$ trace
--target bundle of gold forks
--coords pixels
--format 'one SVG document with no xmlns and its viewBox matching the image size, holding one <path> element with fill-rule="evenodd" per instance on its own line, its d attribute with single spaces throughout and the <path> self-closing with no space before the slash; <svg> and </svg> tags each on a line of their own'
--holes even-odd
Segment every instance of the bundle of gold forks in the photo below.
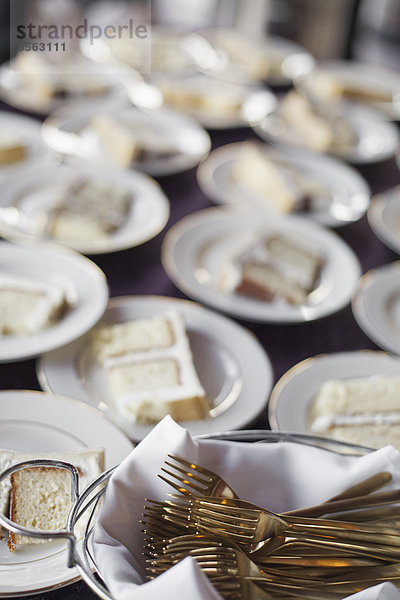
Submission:
<svg viewBox="0 0 400 600">
<path fill-rule="evenodd" d="M 376 491 L 391 479 L 390 473 L 381 472 L 319 505 L 295 511 L 277 514 L 241 499 L 227 482 L 214 472 L 176 456 L 169 456 L 159 476 L 176 490 L 164 501 L 147 499 L 142 520 L 144 528 L 144 555 L 146 559 L 148 578 L 154 578 L 188 556 L 192 557 L 223 597 L 229 600 L 262 600 L 274 598 L 300 598 L 337 600 L 383 581 L 400 581 L 400 535 L 398 526 L 400 490 Z"/>
</svg>

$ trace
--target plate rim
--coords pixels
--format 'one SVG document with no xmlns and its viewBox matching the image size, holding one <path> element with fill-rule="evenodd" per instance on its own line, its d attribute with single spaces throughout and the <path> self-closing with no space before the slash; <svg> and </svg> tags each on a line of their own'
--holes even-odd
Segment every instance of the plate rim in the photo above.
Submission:
<svg viewBox="0 0 400 600">
<path fill-rule="evenodd" d="M 396 242 L 394 234 L 388 230 L 384 223 L 383 216 L 385 210 L 391 202 L 392 204 L 398 203 L 399 213 L 400 218 L 400 182 L 389 189 L 374 195 L 371 200 L 370 206 L 367 211 L 367 215 L 368 223 L 373 232 L 382 243 L 391 250 L 400 255 L 400 242 Z M 390 197 L 391 195 L 396 193 L 396 188 L 397 190 L 398 198 Z"/>
<path fill-rule="evenodd" d="M 41 252 L 49 251 L 55 257 L 57 254 L 64 255 L 74 263 L 82 263 L 85 272 L 93 274 L 92 279 L 96 279 L 103 293 L 102 304 L 102 308 L 97 315 L 95 319 L 92 317 L 89 322 L 78 334 L 69 335 L 61 342 L 57 342 L 55 346 L 51 345 L 53 348 L 62 346 L 71 342 L 78 337 L 82 336 L 95 326 L 106 310 L 110 292 L 108 282 L 105 274 L 97 264 L 85 256 L 74 250 L 50 242 L 32 241 L 28 243 L 15 243 L 8 240 L 0 240 L 0 252 L 3 245 L 6 245 L 11 248 L 14 247 L 28 252 L 37 249 Z M 49 348 L 48 344 L 38 350 L 31 350 L 20 352 L 14 352 L 11 356 L 10 354 L 0 355 L 0 364 L 31 359 L 46 351 L 44 347 Z M 30 341 L 35 336 L 41 333 L 30 335 Z M 1 338 L 6 342 L 6 338 Z"/>
<path fill-rule="evenodd" d="M 242 89 L 244 93 L 240 109 L 226 121 L 221 120 L 220 114 L 216 115 L 207 116 L 207 112 L 202 110 L 195 111 L 179 109 L 164 103 L 163 98 L 161 101 L 161 107 L 179 112 L 181 111 L 186 116 L 196 121 L 206 130 L 216 131 L 235 130 L 254 126 L 275 110 L 277 103 L 277 98 L 275 93 L 268 87 L 259 82 L 255 82 L 249 85 L 242 83 L 226 81 L 219 79 L 212 75 L 199 71 L 186 77 L 177 77 L 171 80 L 177 84 L 182 80 L 186 80 L 190 78 L 201 79 L 199 78 L 208 79 L 212 82 L 218 82 L 228 87 Z M 246 104 L 257 95 L 261 95 L 264 99 L 264 115 L 255 119 L 251 119 L 246 116 Z M 151 85 L 158 90 L 164 79 L 160 77 L 158 80 L 152 81 Z"/>
<path fill-rule="evenodd" d="M 393 261 L 371 269 L 361 276 L 351 302 L 352 313 L 356 321 L 360 328 L 370 340 L 382 349 L 395 355 L 400 355 L 400 341 L 398 346 L 386 341 L 383 334 L 377 330 L 373 322 L 368 319 L 362 305 L 363 297 L 369 286 L 376 284 L 382 276 L 388 272 L 395 271 L 400 278 L 400 258 Z"/>
<path fill-rule="evenodd" d="M 45 398 L 55 402 L 61 401 L 64 405 L 71 406 L 78 410 L 83 409 L 94 415 L 103 422 L 107 422 L 107 425 L 114 430 L 127 445 L 133 447 L 132 443 L 123 432 L 107 419 L 99 410 L 94 407 L 86 405 L 80 401 L 61 394 L 52 394 L 46 391 L 23 389 L 2 389 L 0 392 L 0 406 L 4 397 L 11 395 L 19 395 L 24 396 L 27 400 L 30 395 L 36 396 L 40 399 Z M 43 585 L 29 589 L 23 588 L 10 592 L 0 591 L 0 598 L 8 598 L 24 596 L 30 596 L 52 590 L 59 589 L 82 579 L 81 575 L 77 572 L 77 568 L 69 569 L 65 559 L 65 576 L 70 572 L 70 577 L 66 577 L 57 583 Z M 67 553 L 68 549 L 60 549 L 55 555 L 61 555 Z M 39 560 L 44 561 L 49 557 L 43 557 Z M 24 415 L 20 415 L 20 420 L 23 416 Z"/>
<path fill-rule="evenodd" d="M 266 385 L 258 401 L 254 406 L 253 410 L 246 412 L 246 418 L 242 417 L 236 428 L 241 429 L 256 419 L 266 409 L 269 395 L 273 385 L 275 375 L 274 368 L 269 355 L 256 335 L 249 329 L 228 316 L 220 313 L 193 300 L 169 296 L 144 294 L 142 295 L 129 295 L 112 297 L 109 302 L 108 308 L 117 309 L 121 306 L 122 308 L 131 302 L 142 302 L 146 300 L 154 300 L 162 305 L 165 301 L 182 306 L 188 305 L 189 310 L 193 310 L 207 317 L 207 313 L 211 313 L 212 317 L 219 320 L 222 324 L 233 329 L 240 335 L 244 335 L 248 341 L 258 350 L 258 357 L 263 363 L 263 375 Z M 50 393 L 58 393 L 53 391 L 46 368 L 46 362 L 51 352 L 41 355 L 36 364 L 36 372 L 41 388 Z M 190 432 L 190 421 L 185 421 L 185 426 Z M 83 384 L 86 396 L 90 397 L 90 395 Z M 82 337 L 81 340 L 78 340 L 74 343 L 85 343 Z M 135 437 L 129 438 L 137 441 L 141 434 L 139 433 L 139 437 Z M 74 354 L 70 357 L 75 361 L 76 355 Z M 77 346 L 73 351 L 80 351 Z M 221 423 L 220 430 L 224 431 L 222 424 Z M 222 413 L 218 418 L 224 418 Z M 155 424 L 149 424 L 150 429 Z M 230 429 L 235 429 L 231 423 Z M 194 432 L 193 435 L 203 435 Z M 204 420 L 206 423 L 206 419 L 201 419 L 195 422 Z M 168 308 L 164 306 L 164 311 Z M 125 435 L 131 436 L 125 432 Z"/>
<path fill-rule="evenodd" d="M 205 195 L 215 204 L 223 206 L 236 206 L 234 202 L 230 202 L 223 199 L 223 194 L 213 178 L 215 171 L 229 160 L 229 151 L 232 151 L 231 159 L 236 160 L 233 147 L 237 147 L 245 144 L 249 141 L 264 145 L 271 149 L 264 139 L 260 139 L 253 140 L 252 139 L 225 144 L 212 149 L 208 155 L 200 162 L 196 171 L 196 176 L 198 184 Z M 333 156 L 319 153 L 316 157 L 320 163 L 325 162 L 327 167 L 331 165 L 353 177 L 360 186 L 365 186 L 362 192 L 366 197 L 366 204 L 365 209 L 361 215 L 351 220 L 341 220 L 329 215 L 320 219 L 316 218 L 312 212 L 288 213 L 308 218 L 326 227 L 335 228 L 343 226 L 347 224 L 356 222 L 361 219 L 366 212 L 370 204 L 371 192 L 369 184 L 355 168 Z M 271 148 L 281 154 L 285 158 L 296 165 L 296 156 L 290 156 L 295 154 L 299 154 L 300 158 L 305 157 L 311 162 L 314 157 L 310 152 L 306 153 L 294 148 L 282 147 Z M 224 160 L 224 152 L 228 155 Z M 259 208 L 263 208 L 262 203 Z M 268 206 L 264 208 L 268 210 Z"/>
<path fill-rule="evenodd" d="M 344 358 L 349 357 L 372 355 L 383 357 L 398 361 L 400 367 L 400 356 L 395 356 L 384 350 L 376 350 L 365 348 L 354 350 L 348 350 L 333 352 L 322 352 L 304 359 L 293 365 L 281 376 L 275 384 L 271 392 L 268 404 L 268 418 L 272 431 L 286 431 L 286 429 L 280 429 L 277 418 L 277 409 L 279 402 L 279 398 L 286 385 L 294 380 L 297 375 L 305 372 L 316 363 L 320 362 L 321 360 L 340 357 Z M 313 435 L 312 433 L 308 432 L 308 435 Z M 299 431 L 298 433 L 305 433 Z"/>
<path fill-rule="evenodd" d="M 137 106 L 123 101 L 117 106 L 110 103 L 104 103 L 104 106 L 94 106 L 85 112 L 85 118 L 89 119 L 91 114 L 98 112 L 107 112 L 113 114 L 128 111 L 138 114 L 148 114 L 161 119 L 169 114 L 176 120 L 181 122 L 182 126 L 186 124 L 191 130 L 202 136 L 205 149 L 192 155 L 187 155 L 181 152 L 178 153 L 174 163 L 167 168 L 152 168 L 144 169 L 133 162 L 133 166 L 122 170 L 132 170 L 141 172 L 151 177 L 162 177 L 181 173 L 197 166 L 201 160 L 209 154 L 212 145 L 210 137 L 204 126 L 191 116 L 163 105 L 154 109 Z M 42 124 L 42 133 L 44 144 L 54 152 L 59 152 L 65 156 L 77 160 L 83 159 L 90 165 L 96 165 L 96 161 L 89 160 L 71 151 L 67 152 L 52 146 L 48 139 L 52 131 L 76 141 L 80 139 L 80 132 L 60 132 L 61 128 L 71 119 L 77 118 L 75 114 L 71 114 L 71 104 L 50 113 L 44 120 Z M 179 157 L 181 164 L 175 165 Z"/>
<path fill-rule="evenodd" d="M 364 71 L 368 69 L 373 69 L 375 74 L 379 68 L 383 71 L 385 75 L 388 74 L 398 80 L 398 87 L 397 92 L 400 92 L 400 75 L 394 68 L 389 65 L 377 64 L 371 63 L 358 59 L 354 60 L 333 58 L 334 59 L 327 59 L 316 61 L 314 70 L 306 74 L 298 76 L 295 80 L 295 84 L 309 86 L 308 79 L 320 70 L 322 72 L 326 70 L 330 73 L 338 73 L 340 78 L 340 73 L 350 74 L 355 71 L 359 77 L 369 79 Z M 400 105 L 397 101 L 398 107 L 393 103 L 381 102 L 377 101 L 376 103 L 361 102 L 362 105 L 372 106 L 382 112 L 390 120 L 395 122 L 400 120 Z"/>
<path fill-rule="evenodd" d="M 89 241 L 81 244 L 49 238 L 44 238 L 14 228 L 3 221 L 0 215 L 0 233 L 5 239 L 18 244 L 43 243 L 50 243 L 64 249 L 71 250 L 87 257 L 113 253 L 137 247 L 151 240 L 164 230 L 171 216 L 171 205 L 169 199 L 158 182 L 146 173 L 135 169 L 129 169 L 121 175 L 125 178 L 132 178 L 132 192 L 135 185 L 135 179 L 141 179 L 146 186 L 153 187 L 158 196 L 158 202 L 162 209 L 156 226 L 143 237 L 143 235 L 133 243 L 129 242 L 110 243 L 112 236 L 103 240 L 99 239 L 93 243 Z M 119 174 L 116 169 L 103 169 L 99 166 L 85 163 L 82 167 L 67 160 L 64 163 L 42 166 L 42 170 L 46 168 L 46 173 L 52 173 L 60 169 L 75 169 L 77 174 L 92 171 L 98 169 L 110 176 Z M 36 176 L 38 167 L 25 170 L 24 177 Z M 8 182 L 17 184 L 21 177 L 11 176 Z M 134 208 L 135 200 L 134 193 L 132 193 L 131 208 Z M 5 208 L 14 204 L 8 204 Z"/>
<path fill-rule="evenodd" d="M 191 221 L 201 220 L 203 214 L 218 213 L 222 216 L 225 213 L 236 215 L 256 214 L 262 211 L 254 211 L 229 208 L 221 206 L 212 206 L 187 215 L 171 226 L 164 236 L 161 247 L 161 263 L 170 280 L 187 296 L 215 311 L 218 311 L 230 317 L 255 323 L 274 324 L 297 324 L 315 321 L 335 313 L 347 306 L 351 300 L 350 296 L 345 304 L 342 303 L 339 307 L 324 314 L 299 318 L 295 315 L 291 318 L 259 318 L 239 312 L 226 310 L 221 307 L 217 307 L 210 301 L 196 295 L 196 290 L 193 294 L 192 285 L 186 281 L 185 277 L 181 275 L 172 255 L 174 247 L 182 232 L 187 231 Z M 316 222 L 296 215 L 282 217 L 276 216 L 277 220 L 282 220 L 300 221 L 309 227 L 325 233 L 345 248 L 357 271 L 357 281 L 361 272 L 361 268 L 358 257 L 349 245 L 334 232 Z M 265 218 L 265 210 L 262 214 Z"/>
<path fill-rule="evenodd" d="M 21 99 L 16 98 L 14 92 L 15 88 L 9 88 L 4 84 L 5 72 L 8 70 L 12 77 L 12 74 L 18 78 L 18 74 L 13 67 L 15 59 L 11 59 L 0 65 L 0 98 L 4 103 L 13 108 L 30 113 L 39 117 L 47 116 L 54 111 L 66 106 L 72 99 L 64 99 L 50 98 L 48 102 L 42 103 L 36 99 L 33 104 L 27 104 L 23 95 Z M 123 80 L 115 81 L 111 82 L 109 98 L 128 97 Z M 81 100 L 79 97 L 76 101 L 83 101 L 87 100 L 90 102 L 93 98 L 83 96 Z M 86 58 L 88 67 L 96 64 Z M 133 68 L 132 70 L 132 77 L 135 76 Z M 100 95 L 100 99 L 104 96 Z"/>
<path fill-rule="evenodd" d="M 275 146 L 291 149 L 298 149 L 317 154 L 327 155 L 355 166 L 363 166 L 383 163 L 394 157 L 397 151 L 400 139 L 400 134 L 395 124 L 388 120 L 375 108 L 348 101 L 344 101 L 346 106 L 346 111 L 352 115 L 353 113 L 367 117 L 374 123 L 385 129 L 387 134 L 389 132 L 394 143 L 392 149 L 383 151 L 377 156 L 363 156 L 356 150 L 351 149 L 350 153 L 326 152 L 318 152 L 308 148 L 304 145 L 290 142 L 273 135 L 266 131 L 264 125 L 266 120 L 270 117 L 275 114 L 280 102 L 279 98 L 276 108 L 267 115 L 262 121 L 251 126 L 255 134 L 263 140 Z"/>
</svg>

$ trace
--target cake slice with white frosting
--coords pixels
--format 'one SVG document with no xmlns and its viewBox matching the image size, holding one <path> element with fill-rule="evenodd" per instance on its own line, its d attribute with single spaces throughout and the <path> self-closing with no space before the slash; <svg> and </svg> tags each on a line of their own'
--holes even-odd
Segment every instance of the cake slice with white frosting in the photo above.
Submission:
<svg viewBox="0 0 400 600">
<path fill-rule="evenodd" d="M 159 421 L 168 414 L 178 421 L 201 419 L 208 415 L 209 405 L 195 368 L 183 317 L 179 311 L 173 310 L 148 318 L 134 320 L 101 328 L 94 336 L 93 349 L 106 374 L 110 397 L 117 411 L 133 422 L 150 423 Z"/>
<path fill-rule="evenodd" d="M 321 387 L 311 403 L 309 413 L 309 428 L 314 433 L 357 444 L 377 448 L 390 444 L 400 449 L 400 376 L 386 376 L 377 375 L 358 379 L 340 380 L 328 380 Z"/>
<path fill-rule="evenodd" d="M 0 336 L 13 335 L 28 335 L 40 332 L 54 325 L 62 318 L 68 307 L 68 303 L 65 291 L 61 285 L 5 274 L 0 274 Z"/>
<path fill-rule="evenodd" d="M 284 235 L 263 236 L 255 233 L 245 246 L 232 258 L 228 261 L 222 271 L 221 282 L 222 290 L 226 293 L 234 293 L 267 302 L 280 298 L 294 305 L 300 305 L 306 302 L 309 294 L 314 290 L 319 278 L 324 262 L 323 257 L 317 252 L 308 248 Z"/>
</svg>

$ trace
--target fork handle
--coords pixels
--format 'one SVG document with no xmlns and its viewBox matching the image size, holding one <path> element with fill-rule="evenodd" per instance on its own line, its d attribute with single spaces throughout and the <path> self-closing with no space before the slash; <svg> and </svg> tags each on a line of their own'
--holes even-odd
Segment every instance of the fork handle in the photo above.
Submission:
<svg viewBox="0 0 400 600">
<path fill-rule="evenodd" d="M 293 516 L 295 515 L 302 516 L 318 517 L 327 514 L 341 512 L 365 507 L 378 506 L 384 504 L 390 504 L 398 502 L 400 499 L 400 489 L 399 489 L 389 491 L 363 495 L 346 499 L 329 501 L 315 506 L 289 511 L 282 513 L 282 517 Z"/>
</svg>

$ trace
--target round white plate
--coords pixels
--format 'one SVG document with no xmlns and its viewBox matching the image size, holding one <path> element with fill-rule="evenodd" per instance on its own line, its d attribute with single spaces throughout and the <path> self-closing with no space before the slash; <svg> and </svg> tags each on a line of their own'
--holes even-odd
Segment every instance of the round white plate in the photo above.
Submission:
<svg viewBox="0 0 400 600">
<path fill-rule="evenodd" d="M 366 164 L 380 162 L 389 159 L 394 156 L 399 144 L 399 133 L 395 124 L 387 121 L 377 110 L 367 107 L 342 101 L 345 108 L 346 115 L 355 133 L 357 140 L 356 144 L 341 152 L 331 152 L 337 157 L 354 164 Z M 293 138 L 289 129 L 284 124 L 278 113 L 278 109 L 269 114 L 262 122 L 254 126 L 255 132 L 266 141 L 291 147 L 301 147 Z"/>
<path fill-rule="evenodd" d="M 0 111 L 0 129 L 6 136 L 8 132 L 13 135 L 15 134 L 25 145 L 27 149 L 26 157 L 22 160 L 12 164 L 0 165 L 0 181 L 7 177 L 17 174 L 18 176 L 24 170 L 32 166 L 38 167 L 40 164 L 49 165 L 54 163 L 55 159 L 51 157 L 49 150 L 43 142 L 41 138 L 41 122 L 27 116 L 12 113 L 8 111 Z"/>
<path fill-rule="evenodd" d="M 207 129 L 218 130 L 238 128 L 260 123 L 276 106 L 276 97 L 271 91 L 260 85 L 248 85 L 226 81 L 203 74 L 197 74 L 192 76 L 169 78 L 168 79 L 152 77 L 149 85 L 133 84 L 130 88 L 130 97 L 133 103 L 145 106 L 147 102 L 152 106 L 163 106 L 178 110 L 193 118 Z M 183 105 L 168 105 L 163 98 L 163 86 L 167 86 L 168 90 L 188 90 L 190 93 L 197 90 L 200 96 L 205 98 L 210 104 L 206 107 L 202 106 L 192 107 L 188 101 Z M 234 108 L 226 106 L 226 102 L 234 104 Z M 213 94 L 217 97 L 217 101 L 213 98 Z M 222 102 L 219 96 L 223 96 Z"/>
<path fill-rule="evenodd" d="M 151 35 L 145 38 L 128 37 L 117 40 L 108 39 L 103 37 L 95 40 L 83 39 L 80 45 L 82 53 L 91 60 L 101 64 L 126 65 L 140 73 L 145 77 L 151 73 L 168 77 L 180 74 L 191 74 L 197 71 L 197 63 L 208 49 L 204 47 L 204 40 L 200 35 L 194 32 L 180 31 L 172 27 L 165 27 L 151 24 Z M 101 8 L 96 6 L 96 19 L 98 19 L 98 12 Z"/>
<path fill-rule="evenodd" d="M 275 86 L 288 85 L 296 78 L 310 73 L 315 65 L 315 59 L 302 46 L 294 42 L 278 36 L 269 35 L 265 39 L 259 40 L 259 48 L 265 58 L 265 63 L 270 66 L 270 71 L 265 78 L 258 78 L 259 80 Z M 219 77 L 225 80 L 248 84 L 254 81 L 254 76 L 244 62 L 240 63 L 230 60 L 223 48 L 218 44 L 218 33 L 222 30 L 218 28 L 212 28 L 198 32 L 210 43 L 211 48 L 214 49 L 215 55 L 203 47 L 203 55 L 198 57 L 198 63 L 199 69 Z"/>
<path fill-rule="evenodd" d="M 20 175 L 9 180 L 0 198 L 0 232 L 3 237 L 16 241 L 29 241 L 33 239 L 49 239 L 45 232 L 45 222 L 46 206 L 50 206 L 55 196 L 62 187 L 81 178 L 93 178 L 96 182 L 103 181 L 107 184 L 114 184 L 120 188 L 126 189 L 130 196 L 131 207 L 124 224 L 109 236 L 95 240 L 65 241 L 54 240 L 55 243 L 64 245 L 84 254 L 108 253 L 140 245 L 158 234 L 165 226 L 169 217 L 169 201 L 157 183 L 142 173 L 132 170 L 120 172 L 76 162 L 72 165 L 65 163 L 52 167 L 39 167 L 25 171 Z"/>
<path fill-rule="evenodd" d="M 379 375 L 399 375 L 400 360 L 385 353 L 365 350 L 360 351 L 326 354 L 306 359 L 293 367 L 276 383 L 270 397 L 269 404 L 269 417 L 270 425 L 273 430 L 288 431 L 292 433 L 310 433 L 308 422 L 308 413 L 311 401 L 322 385 L 326 381 L 334 379 L 349 379 Z"/>
<path fill-rule="evenodd" d="M 165 236 L 162 249 L 162 260 L 164 268 L 171 279 L 185 294 L 228 314 L 251 321 L 278 323 L 294 323 L 314 320 L 338 311 L 349 303 L 360 274 L 360 268 L 358 260 L 352 251 L 336 234 L 309 220 L 294 216 L 278 217 L 264 211 L 243 211 L 230 209 L 212 208 L 187 216 L 171 228 Z M 281 301 L 266 302 L 231 293 L 222 293 L 220 283 L 222 273 L 227 261 L 234 256 L 240 246 L 253 232 L 268 235 L 281 234 L 319 253 L 325 261 L 318 286 L 310 295 L 306 305 L 297 306 Z"/>
<path fill-rule="evenodd" d="M 26 85 L 16 70 L 14 61 L 0 65 L 0 98 L 9 105 L 39 115 L 46 115 L 72 102 L 76 102 L 83 108 L 99 101 L 111 101 L 123 97 L 127 98 L 127 84 L 129 79 L 136 80 L 141 76 L 132 70 L 125 69 L 121 67 L 103 65 L 99 65 L 80 56 L 77 63 L 82 64 L 87 73 L 102 77 L 107 85 L 106 91 L 98 95 L 83 97 L 72 96 L 68 98 L 63 97 L 46 99 L 40 98 L 32 93 L 32 89 Z"/>
<path fill-rule="evenodd" d="M 135 318 L 147 318 L 173 308 L 182 311 L 186 324 L 196 370 L 208 397 L 214 401 L 209 419 L 187 421 L 183 424 L 191 434 L 196 435 L 242 428 L 256 418 L 264 408 L 272 386 L 273 378 L 270 362 L 265 352 L 255 337 L 233 321 L 190 302 L 167 297 L 143 296 L 130 296 L 112 299 L 101 323 L 111 324 Z M 140 440 L 150 431 L 152 425 L 131 424 L 114 412 L 109 404 L 103 372 L 89 351 L 89 337 L 85 337 L 68 346 L 46 354 L 40 360 L 38 375 L 42 388 L 57 393 L 65 393 L 90 405 L 98 407 L 132 439 Z"/>
<path fill-rule="evenodd" d="M 374 197 L 368 210 L 368 221 L 370 226 L 378 238 L 387 246 L 399 254 L 400 254 L 400 184 Z"/>
<path fill-rule="evenodd" d="M 133 167 L 154 176 L 159 176 L 181 172 L 197 165 L 201 159 L 205 157 L 210 150 L 211 142 L 209 137 L 205 130 L 192 119 L 174 111 L 161 108 L 149 110 L 128 106 L 123 102 L 118 105 L 105 103 L 101 105 L 94 105 L 85 110 L 77 110 L 72 106 L 55 112 L 44 122 L 42 131 L 44 140 L 49 147 L 62 154 L 74 156 L 79 159 L 102 167 L 108 167 L 113 164 L 112 159 L 101 143 L 97 134 L 90 126 L 91 119 L 98 114 L 111 114 L 127 122 L 132 129 L 138 128 L 160 137 L 161 149 L 164 142 L 175 151 L 170 155 L 162 157 L 150 157 L 145 160 L 135 162 Z"/>
<path fill-rule="evenodd" d="M 360 219 L 364 214 L 368 207 L 370 199 L 370 191 L 368 185 L 359 173 L 354 169 L 330 157 L 308 153 L 297 150 L 277 150 L 265 146 L 267 156 L 282 161 L 305 175 L 314 179 L 325 188 L 311 202 L 310 209 L 301 213 L 326 226 L 334 227 Z M 247 188 L 245 182 L 241 185 L 232 179 L 232 171 L 240 160 L 246 146 L 246 142 L 222 146 L 214 150 L 202 162 L 198 168 L 197 175 L 199 184 L 205 194 L 213 201 L 217 203 L 240 206 L 245 205 L 256 208 L 268 207 L 265 201 Z"/>
<path fill-rule="evenodd" d="M 41 392 L 12 390 L 0 392 L 0 448 L 19 452 L 34 453 L 72 452 L 89 447 L 103 447 L 105 451 L 105 468 L 107 469 L 119 464 L 131 451 L 132 445 L 125 435 L 99 412 L 86 405 L 70 399 Z M 46 544 L 30 545 L 19 549 L 14 553 L 9 553 L 5 538 L 0 544 L 0 597 L 7 597 L 40 593 L 71 583 L 79 578 L 78 570 L 67 568 L 67 548 L 65 542 L 53 541 Z"/>
<path fill-rule="evenodd" d="M 328 100 L 329 98 L 323 98 L 317 87 L 318 75 L 326 73 L 344 84 L 349 83 L 353 86 L 357 85 L 362 89 L 372 92 L 392 94 L 392 101 L 378 100 L 372 101 L 358 101 L 370 105 L 382 112 L 390 119 L 396 120 L 400 120 L 400 74 L 396 71 L 392 70 L 385 66 L 355 61 L 320 61 L 316 66 L 314 70 L 308 73 L 300 74 L 295 82 L 295 85 L 322 99 Z"/>
<path fill-rule="evenodd" d="M 71 307 L 59 322 L 46 330 L 27 336 L 0 336 L 0 363 L 30 358 L 68 343 L 90 330 L 101 318 L 106 308 L 108 299 L 108 287 L 104 274 L 93 262 L 73 251 L 48 243 L 18 245 L 4 241 L 0 241 L 0 272 L 29 279 L 62 285 L 66 291 Z"/>
<path fill-rule="evenodd" d="M 370 271 L 362 276 L 359 282 L 352 301 L 353 314 L 359 325 L 366 335 L 380 347 L 396 354 L 400 354 L 400 262 L 396 261 Z"/>
</svg>

